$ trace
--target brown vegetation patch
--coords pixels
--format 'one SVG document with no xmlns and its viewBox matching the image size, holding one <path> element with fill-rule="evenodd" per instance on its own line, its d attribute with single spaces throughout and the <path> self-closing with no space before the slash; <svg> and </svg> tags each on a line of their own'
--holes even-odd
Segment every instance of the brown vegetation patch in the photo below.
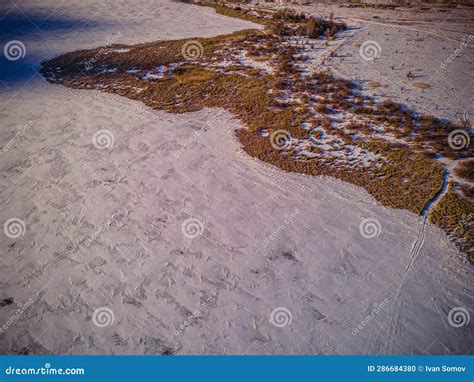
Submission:
<svg viewBox="0 0 474 382">
<path fill-rule="evenodd" d="M 434 157 L 435 153 L 454 159 L 473 157 L 473 147 L 460 151 L 451 150 L 446 140 L 450 132 L 464 127 L 430 116 L 420 115 L 399 104 L 390 101 L 382 102 L 362 95 L 354 83 L 334 76 L 328 71 L 309 74 L 304 71 L 305 47 L 288 43 L 311 37 L 333 38 L 345 25 L 331 21 L 313 18 L 292 11 L 258 12 L 234 6 L 230 8 L 214 5 L 219 13 L 258 22 L 265 26 L 265 30 L 245 30 L 222 36 L 195 39 L 202 47 L 202 54 L 194 60 L 186 60 L 182 53 L 183 45 L 190 40 L 162 41 L 131 46 L 117 45 L 109 47 L 68 53 L 43 63 L 41 73 L 50 81 L 74 88 L 93 89 L 119 94 L 140 101 L 153 108 L 179 113 L 201 110 L 206 107 L 224 107 L 239 118 L 247 128 L 237 131 L 237 135 L 247 153 L 287 171 L 316 175 L 329 175 L 363 187 L 382 203 L 391 207 L 407 209 L 418 214 L 442 187 L 444 167 Z M 467 191 L 454 194 L 451 189 L 432 215 L 433 222 L 448 230 L 464 214 L 472 210 L 473 205 Z M 291 144 L 282 149 L 271 144 L 272 131 L 285 130 L 291 138 Z M 261 68 L 262 63 L 272 71 Z"/>
</svg>

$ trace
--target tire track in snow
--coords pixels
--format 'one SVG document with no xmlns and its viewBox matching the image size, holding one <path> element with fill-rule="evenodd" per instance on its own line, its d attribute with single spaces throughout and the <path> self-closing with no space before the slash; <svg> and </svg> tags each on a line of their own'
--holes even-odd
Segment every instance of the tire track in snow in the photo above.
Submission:
<svg viewBox="0 0 474 382">
<path fill-rule="evenodd" d="M 397 289 L 394 299 L 394 312 L 391 316 L 391 322 L 390 322 L 388 339 L 386 343 L 386 352 L 391 350 L 389 346 L 393 345 L 393 339 L 396 334 L 395 331 L 399 321 L 402 302 L 401 297 L 400 299 L 401 292 L 406 283 L 409 274 L 415 262 L 419 255 L 425 240 L 426 234 L 426 228 L 431 212 L 434 208 L 447 192 L 451 169 L 454 165 L 454 161 L 444 172 L 443 177 L 443 183 L 441 188 L 435 196 L 426 203 L 422 210 L 421 215 L 423 218 L 421 226 L 416 239 L 412 246 L 409 256 L 410 260 L 406 267 L 400 283 Z"/>
</svg>

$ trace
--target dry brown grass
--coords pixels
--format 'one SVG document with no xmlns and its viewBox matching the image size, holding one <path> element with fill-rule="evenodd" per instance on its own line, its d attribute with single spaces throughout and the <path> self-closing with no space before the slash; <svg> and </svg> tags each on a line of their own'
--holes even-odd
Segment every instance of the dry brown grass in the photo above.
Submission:
<svg viewBox="0 0 474 382">
<path fill-rule="evenodd" d="M 421 89 L 426 89 L 431 87 L 431 85 L 427 83 L 421 82 L 415 82 L 411 84 L 413 85 L 411 86 Z"/>
<path fill-rule="evenodd" d="M 299 49 L 281 45 L 281 38 L 268 33 L 282 18 L 298 24 L 294 30 L 298 33 L 300 27 L 309 20 L 297 14 L 282 13 L 273 20 L 259 18 L 259 22 L 266 25 L 266 31 L 246 30 L 223 36 L 196 39 L 204 46 L 203 57 L 196 62 L 186 62 L 180 51 L 186 40 L 165 41 L 130 46 L 127 53 L 108 52 L 97 58 L 98 49 L 72 52 L 43 63 L 41 71 L 50 81 L 76 88 L 95 89 L 115 93 L 140 101 L 151 107 L 177 113 L 196 111 L 206 107 L 222 107 L 235 114 L 247 128 L 238 131 L 237 135 L 245 151 L 251 155 L 287 171 L 316 175 L 329 175 L 363 187 L 382 203 L 390 207 L 407 209 L 419 214 L 425 205 L 438 191 L 442 184 L 443 166 L 433 158 L 433 152 L 439 152 L 454 159 L 472 156 L 472 148 L 458 152 L 452 151 L 447 143 L 447 136 L 451 130 L 460 127 L 429 116 L 421 116 L 391 101 L 380 104 L 355 92 L 356 84 L 337 78 L 327 71 L 313 74 L 310 78 L 302 79 L 292 63 Z M 352 167 L 341 164 L 335 165 L 332 158 L 300 160 L 293 157 L 291 152 L 273 148 L 268 138 L 259 134 L 262 129 L 272 132 L 281 129 L 286 130 L 292 137 L 306 139 L 309 132 L 300 126 L 307 121 L 320 125 L 329 132 L 341 138 L 344 142 L 383 156 L 387 161 L 379 161 L 377 167 Z M 228 67 L 222 72 L 209 67 L 211 58 L 223 59 L 226 54 L 223 50 L 248 49 L 255 57 L 257 49 L 251 49 L 258 43 L 260 47 L 257 57 L 270 57 L 276 70 L 273 75 L 254 69 L 244 68 L 239 64 Z M 442 228 L 449 229 L 460 215 L 472 209 L 473 204 L 464 197 L 450 193 L 434 213 L 432 220 Z M 364 139 L 344 134 L 343 130 L 332 126 L 332 115 L 339 111 L 352 113 L 359 119 L 346 127 L 351 133 L 362 134 Z M 173 63 L 181 65 L 173 73 L 158 81 L 142 80 L 143 73 L 162 65 L 168 66 Z M 395 144 L 374 136 L 372 127 L 382 124 L 396 136 L 407 140 L 407 145 Z M 287 91 L 299 97 L 299 103 L 288 105 L 277 99 L 280 91 Z M 219 12 L 242 18 L 255 17 L 237 9 L 227 10 L 216 8 Z M 92 71 L 84 71 L 84 61 L 97 57 Z M 313 102 L 309 94 L 323 95 L 323 100 Z M 100 67 L 117 68 L 116 72 L 102 73 Z M 131 68 L 140 68 L 140 75 L 126 72 Z M 311 106 L 321 115 L 312 115 Z"/>
<path fill-rule="evenodd" d="M 372 88 L 372 89 L 381 87 L 381 84 L 379 82 L 373 81 L 368 83 L 367 82 L 367 87 Z"/>
<path fill-rule="evenodd" d="M 468 254 L 470 261 L 474 263 L 474 204 L 452 191 L 455 185 L 452 182 L 449 187 L 449 191 L 439 202 L 431 213 L 430 220 L 435 224 L 444 228 L 450 237 L 454 237 L 457 241 L 461 249 Z"/>
</svg>

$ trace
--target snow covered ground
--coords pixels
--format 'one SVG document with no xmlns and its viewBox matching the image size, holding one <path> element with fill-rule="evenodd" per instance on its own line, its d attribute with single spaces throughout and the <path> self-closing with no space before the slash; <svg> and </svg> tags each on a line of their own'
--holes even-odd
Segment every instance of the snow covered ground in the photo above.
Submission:
<svg viewBox="0 0 474 382">
<path fill-rule="evenodd" d="M 0 236 L 0 353 L 45 354 L 417 354 L 472 353 L 473 322 L 466 322 L 473 309 L 472 268 L 448 242 L 443 232 L 414 214 L 381 206 L 365 190 L 331 178 L 284 173 L 243 153 L 232 133 L 242 124 L 223 110 L 210 109 L 195 113 L 177 115 L 154 111 L 125 98 L 99 92 L 76 90 L 50 84 L 36 74 L 40 61 L 63 52 L 115 43 L 123 43 L 224 34 L 253 25 L 214 14 L 214 10 L 160 0 L 60 2 L 49 0 L 38 3 L 26 1 L 1 4 L 2 48 L 8 41 L 19 40 L 26 46 L 25 58 L 14 61 L 0 59 L 0 139 L 2 143 L 0 195 L 2 225 L 10 219 L 21 219 L 20 233 L 6 230 Z"/>
<path fill-rule="evenodd" d="M 474 118 L 473 102 L 474 92 L 472 84 L 471 73 L 474 60 L 474 9 L 466 7 L 450 7 L 441 11 L 439 7 L 428 6 L 399 7 L 395 10 L 383 10 L 375 8 L 352 8 L 320 4 L 308 6 L 298 6 L 294 8 L 308 13 L 327 16 L 333 13 L 335 21 L 345 21 L 352 29 L 344 33 L 351 37 L 341 45 L 337 42 L 330 42 L 332 54 L 328 56 L 321 68 L 329 68 L 343 77 L 363 83 L 378 82 L 380 86 L 371 90 L 371 95 L 386 97 L 420 112 L 459 122 L 464 114 L 470 116 L 471 123 Z M 417 88 L 413 83 L 424 83 L 430 86 L 424 89 Z"/>
</svg>

